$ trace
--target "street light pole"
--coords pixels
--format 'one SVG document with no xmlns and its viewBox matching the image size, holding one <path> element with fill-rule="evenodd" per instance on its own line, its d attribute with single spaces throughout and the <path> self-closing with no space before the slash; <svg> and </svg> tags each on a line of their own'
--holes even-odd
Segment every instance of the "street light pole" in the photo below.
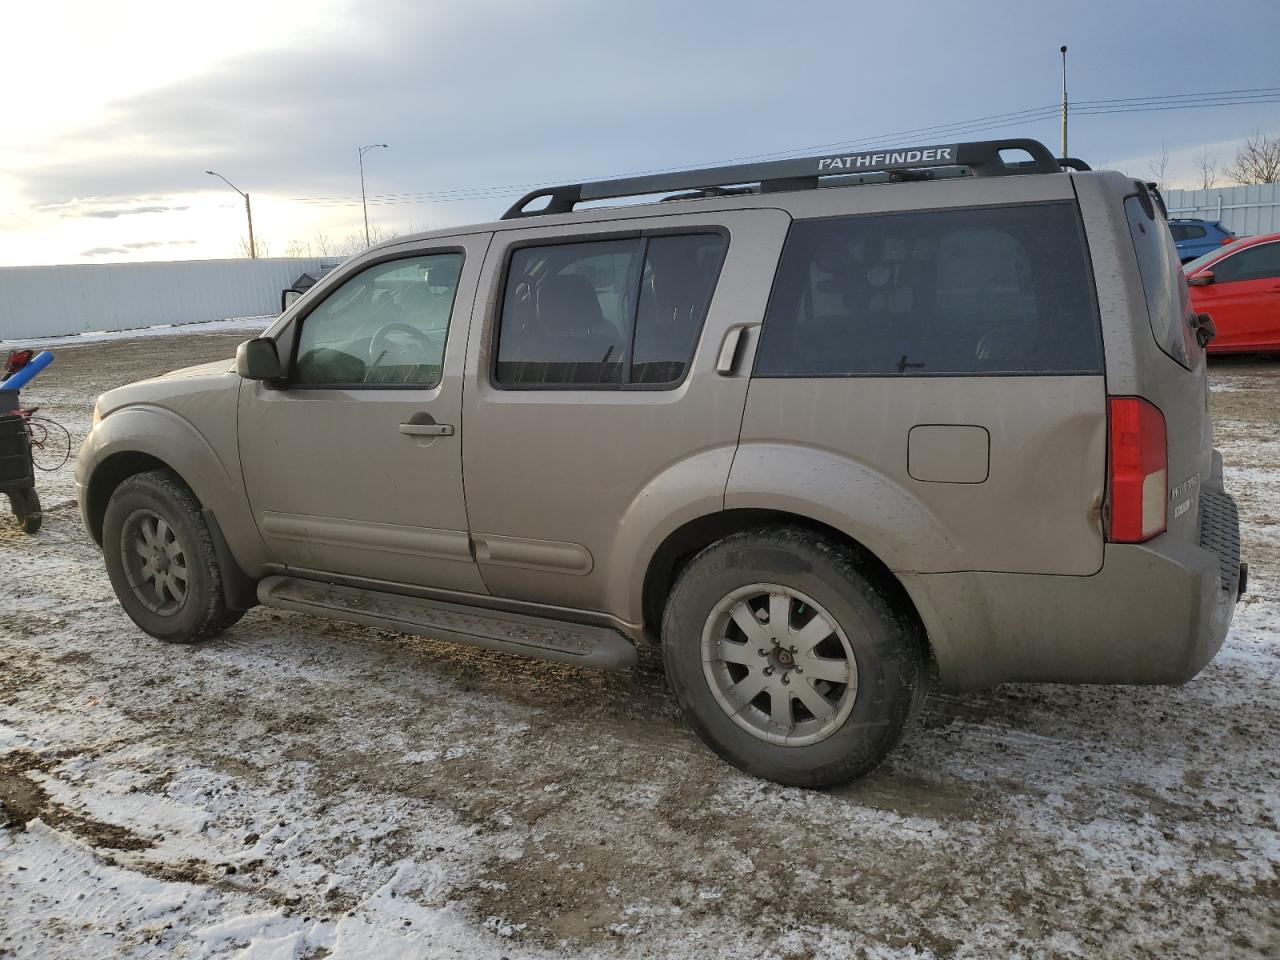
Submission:
<svg viewBox="0 0 1280 960">
<path fill-rule="evenodd" d="M 241 190 L 220 174 L 210 170 L 205 170 L 207 174 L 212 175 L 220 179 L 244 198 L 245 203 L 248 227 L 250 257 L 256 259 L 257 255 L 254 237 L 250 198 L 249 194 Z"/>
<path fill-rule="evenodd" d="M 358 150 L 362 199 L 362 206 L 366 239 L 366 248 L 370 247 L 370 235 L 367 210 L 367 203 L 363 165 L 363 158 L 366 152 L 376 148 L 387 148 L 388 144 L 372 144 L 359 147 Z"/>
<path fill-rule="evenodd" d="M 1062 61 L 1062 91 L 1061 114 L 1061 156 L 1064 158 L 1068 157 L 1068 107 L 1067 84 L 1067 70 L 1066 63 L 1067 45 L 1061 45 L 1060 50 Z"/>
</svg>

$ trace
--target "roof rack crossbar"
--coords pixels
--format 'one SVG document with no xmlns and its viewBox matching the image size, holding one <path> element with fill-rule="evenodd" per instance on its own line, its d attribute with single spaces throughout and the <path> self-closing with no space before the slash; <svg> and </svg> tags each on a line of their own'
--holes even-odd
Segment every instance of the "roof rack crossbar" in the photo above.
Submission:
<svg viewBox="0 0 1280 960">
<path fill-rule="evenodd" d="M 762 192 L 815 188 L 822 178 L 870 172 L 924 170 L 941 167 L 965 167 L 974 176 L 1002 176 L 1060 172 L 1068 166 L 1072 169 L 1088 168 L 1079 160 L 1062 165 L 1044 145 L 1037 140 L 1019 138 L 867 151 L 716 167 L 547 187 L 527 193 L 504 214 L 504 219 L 572 212 L 577 203 L 678 191 L 701 190 L 758 184 Z M 1030 159 L 1004 159 L 1003 152 L 1024 152 Z M 528 210 L 530 204 L 545 198 L 546 205 Z"/>
</svg>

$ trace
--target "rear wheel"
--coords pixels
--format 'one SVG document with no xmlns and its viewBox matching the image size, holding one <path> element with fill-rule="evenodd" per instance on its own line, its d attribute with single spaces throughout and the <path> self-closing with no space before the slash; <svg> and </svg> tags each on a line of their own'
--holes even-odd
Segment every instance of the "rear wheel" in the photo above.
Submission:
<svg viewBox="0 0 1280 960">
<path fill-rule="evenodd" d="M 854 551 L 803 530 L 786 528 L 736 534 L 706 548 L 689 563 L 671 593 L 664 618 L 663 641 L 668 678 L 689 722 L 715 752 L 747 772 L 790 785 L 817 787 L 837 785 L 870 772 L 900 740 L 925 692 L 922 631 L 871 565 Z"/>
<path fill-rule="evenodd" d="M 212 540 L 196 500 L 188 488 L 171 472 L 159 470 L 135 475 L 122 482 L 111 495 L 103 522 L 103 551 L 108 574 L 121 605 L 138 626 L 154 637 L 171 642 L 196 642 L 213 636 L 238 621 L 243 613 L 227 609 Z"/>
</svg>

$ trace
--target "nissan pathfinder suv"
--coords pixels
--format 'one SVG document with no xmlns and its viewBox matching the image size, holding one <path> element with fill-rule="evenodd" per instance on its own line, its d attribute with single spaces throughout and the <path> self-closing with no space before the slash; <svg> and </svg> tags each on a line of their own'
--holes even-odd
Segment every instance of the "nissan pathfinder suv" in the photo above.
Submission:
<svg viewBox="0 0 1280 960">
<path fill-rule="evenodd" d="M 546 188 L 521 199 L 500 222 L 400 238 L 365 251 L 328 274 L 229 360 L 114 389 L 100 397 L 76 472 L 80 508 L 123 608 L 144 632 L 174 643 L 207 640 L 258 604 L 582 665 L 628 668 L 640 644 L 661 644 L 670 685 L 693 729 L 722 757 L 750 773 L 795 785 L 832 785 L 868 773 L 901 738 L 930 680 L 961 690 L 1012 681 L 1172 685 L 1193 678 L 1221 648 L 1243 581 L 1235 504 L 1225 490 L 1207 408 L 1205 349 L 1213 321 L 1193 312 L 1160 195 L 1144 182 L 1055 157 L 1037 141 L 1012 140 L 826 156 Z"/>
</svg>

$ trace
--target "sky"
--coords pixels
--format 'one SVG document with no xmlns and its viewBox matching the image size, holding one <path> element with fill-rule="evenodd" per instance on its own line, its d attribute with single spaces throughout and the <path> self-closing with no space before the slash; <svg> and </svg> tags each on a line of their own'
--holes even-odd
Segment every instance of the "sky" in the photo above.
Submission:
<svg viewBox="0 0 1280 960">
<path fill-rule="evenodd" d="M 386 142 L 364 155 L 369 218 L 375 234 L 403 233 L 495 219 L 529 186 L 724 162 L 746 157 L 820 154 L 830 145 L 897 146 L 1025 135 L 1059 148 L 1060 44 L 1068 44 L 1071 154 L 1148 180 L 1166 152 L 1166 185 L 1197 186 L 1196 158 L 1206 149 L 1225 167 L 1243 138 L 1259 130 L 1280 134 L 1280 100 L 1195 109 L 1088 113 L 1086 102 L 1280 87 L 1280 2 L 1241 0 L 1208 16 L 1204 2 L 988 0 L 984 3 L 824 4 L 647 0 L 643 2 L 365 0 L 221 0 L 216 4 L 166 0 L 48 0 L 7 7 L 0 70 L 5 122 L 0 125 L 0 265 L 218 258 L 240 256 L 246 232 L 243 199 L 205 170 L 214 169 L 251 195 L 259 253 L 336 253 L 364 237 L 357 149 Z M 955 133 L 915 134 L 913 130 L 956 123 Z"/>
</svg>

